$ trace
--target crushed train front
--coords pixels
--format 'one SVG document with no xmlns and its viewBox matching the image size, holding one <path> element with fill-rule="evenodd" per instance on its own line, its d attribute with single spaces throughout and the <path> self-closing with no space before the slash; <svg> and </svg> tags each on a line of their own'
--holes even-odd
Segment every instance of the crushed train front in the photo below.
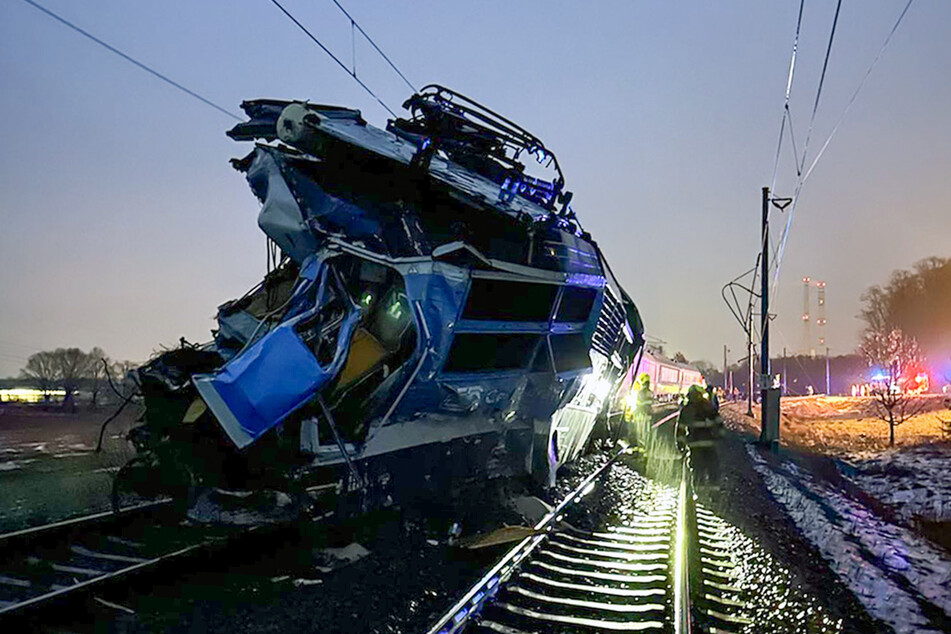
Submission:
<svg viewBox="0 0 951 634">
<path fill-rule="evenodd" d="M 391 121 L 385 131 L 367 124 L 356 110 L 298 102 L 254 101 L 242 104 L 250 119 L 228 132 L 234 139 L 256 143 L 250 155 L 234 161 L 262 204 L 258 222 L 279 254 L 264 280 L 244 296 L 219 306 L 213 341 L 202 345 L 183 344 L 146 364 L 138 373 L 147 410 L 133 440 L 180 486 L 286 490 L 312 473 L 334 474 L 371 497 L 392 501 L 400 489 L 437 481 L 530 473 L 549 483 L 558 465 L 577 456 L 606 410 L 644 339 L 637 309 L 613 277 L 593 239 L 578 225 L 555 157 L 532 135 L 458 93 L 433 85 L 406 102 L 413 117 Z M 552 180 L 529 176 L 521 160 L 528 155 L 556 169 Z"/>
</svg>

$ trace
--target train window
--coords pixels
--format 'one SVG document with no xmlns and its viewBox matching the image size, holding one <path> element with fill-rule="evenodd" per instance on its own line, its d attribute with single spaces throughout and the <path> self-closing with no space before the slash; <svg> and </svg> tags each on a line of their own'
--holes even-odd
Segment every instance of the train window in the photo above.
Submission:
<svg viewBox="0 0 951 634">
<path fill-rule="evenodd" d="M 536 334 L 487 334 L 459 333 L 454 337 L 444 369 L 447 372 L 467 372 L 520 369 L 526 366 L 536 346 L 542 337 Z"/>
<path fill-rule="evenodd" d="M 562 296 L 557 313 L 556 320 L 560 322 L 586 322 L 591 312 L 595 300 L 597 296 L 597 289 L 584 287 L 574 287 L 568 286 L 563 289 Z"/>
<path fill-rule="evenodd" d="M 556 372 L 563 372 L 582 369 L 591 367 L 589 352 L 589 347 L 582 334 L 569 334 L 565 335 L 553 335 L 550 339 Z"/>
<path fill-rule="evenodd" d="M 473 278 L 466 305 L 462 314 L 462 319 L 531 322 L 548 322 L 559 286 L 551 284 L 536 284 L 484 278 Z"/>
</svg>

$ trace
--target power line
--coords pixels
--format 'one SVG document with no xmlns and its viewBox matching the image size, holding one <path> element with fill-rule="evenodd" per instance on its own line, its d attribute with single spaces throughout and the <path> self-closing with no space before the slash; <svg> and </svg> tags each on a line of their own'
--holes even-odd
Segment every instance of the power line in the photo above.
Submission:
<svg viewBox="0 0 951 634">
<path fill-rule="evenodd" d="M 908 0 L 906 5 L 882 45 L 853 94 L 839 119 L 818 153 L 803 177 L 803 183 L 811 173 L 847 115 L 855 101 L 859 93 L 864 86 L 873 69 L 881 58 L 891 39 L 897 30 L 914 0 Z"/>
<path fill-rule="evenodd" d="M 243 118 L 191 90 L 107 43 L 38 3 L 33 0 L 22 0 L 25 2 L 66 26 L 133 64 L 174 87 L 224 114 L 241 122 Z"/>
<path fill-rule="evenodd" d="M 350 20 L 352 29 L 355 27 L 399 76 L 415 94 L 418 91 L 413 84 L 412 84 L 372 39 L 337 0 L 332 0 L 344 15 Z M 354 54 L 354 74 L 355 72 L 355 51 Z"/>
<path fill-rule="evenodd" d="M 783 113 L 777 147 L 773 173 L 770 191 L 774 191 L 777 176 L 782 144 L 786 122 L 789 121 L 790 129 L 790 134 L 792 134 L 791 128 L 792 122 L 789 109 L 789 105 L 796 61 L 804 6 L 804 0 L 801 0 L 800 5 L 787 80 L 783 110 Z"/>
<path fill-rule="evenodd" d="M 806 157 L 809 144 L 814 125 L 823 87 L 827 69 L 841 8 L 842 0 L 838 0 L 823 64 L 809 127 L 803 149 L 802 159 L 798 169 L 800 180 Z"/>
<path fill-rule="evenodd" d="M 773 281 L 773 300 L 778 292 L 778 283 L 781 261 L 796 208 L 796 203 L 803 184 L 803 171 L 820 101 L 832 48 L 839 18 L 842 0 L 838 0 L 831 28 L 810 121 L 802 151 L 801 160 L 797 155 L 794 139 L 792 135 L 792 120 L 790 116 L 789 124 L 797 177 L 797 184 L 793 195 L 794 203 L 790 209 L 782 234 L 777 247 L 772 254 L 772 262 L 775 269 Z M 787 84 L 786 111 L 788 115 L 789 89 Z M 797 39 L 799 27 L 797 23 Z M 774 169 L 774 183 L 775 181 L 775 167 Z"/>
<path fill-rule="evenodd" d="M 790 142 L 794 163 L 798 172 L 799 166 L 799 160 L 793 128 L 793 122 L 789 106 L 799 45 L 805 0 L 800 0 L 800 4 L 788 72 L 783 107 L 783 111 L 774 162 L 774 167 L 769 191 L 774 193 L 777 179 L 782 147 L 787 123 L 788 122 Z M 780 245 L 770 245 L 771 260 L 774 264 L 780 249 Z M 761 254 L 766 253 L 765 233 L 761 238 Z M 752 306 L 752 290 L 749 302 Z M 754 286 L 756 275 L 754 270 Z"/>
<path fill-rule="evenodd" d="M 385 104 L 357 75 L 355 71 L 350 69 L 321 42 L 285 8 L 276 0 L 269 0 L 281 11 L 332 59 L 349 75 L 371 96 L 388 112 L 395 118 L 397 118 L 396 113 Z"/>
<path fill-rule="evenodd" d="M 780 241 L 779 253 L 775 259 L 774 292 L 778 285 L 779 274 L 791 224 L 803 186 L 829 145 L 851 109 L 874 68 L 880 60 L 890 42 L 903 20 L 914 0 L 909 0 L 906 4 L 862 78 L 838 120 L 832 130 L 808 168 L 803 172 L 801 168 L 805 166 L 805 148 L 803 154 L 802 163 L 798 173 L 799 179 L 790 209 L 790 213 Z M 831 35 L 829 47 L 831 49 Z M 838 17 L 838 7 L 836 15 Z"/>
</svg>

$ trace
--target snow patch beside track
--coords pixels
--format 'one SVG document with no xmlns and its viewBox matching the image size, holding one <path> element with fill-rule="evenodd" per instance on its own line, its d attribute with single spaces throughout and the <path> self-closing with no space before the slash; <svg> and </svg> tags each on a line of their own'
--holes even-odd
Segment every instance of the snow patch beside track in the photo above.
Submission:
<svg viewBox="0 0 951 634">
<path fill-rule="evenodd" d="M 749 444 L 747 451 L 772 496 L 781 504 L 803 535 L 816 546 L 835 572 L 857 597 L 870 614 L 888 624 L 899 634 L 940 632 L 951 620 L 951 564 L 946 555 L 913 533 L 878 518 L 868 509 L 826 486 L 816 482 L 811 476 L 789 463 L 783 463 L 781 472 L 768 464 Z"/>
</svg>

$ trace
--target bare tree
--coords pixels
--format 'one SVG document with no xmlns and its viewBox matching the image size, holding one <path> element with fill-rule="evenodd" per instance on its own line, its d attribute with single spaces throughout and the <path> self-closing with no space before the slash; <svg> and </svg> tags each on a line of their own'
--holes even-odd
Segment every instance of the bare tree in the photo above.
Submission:
<svg viewBox="0 0 951 634">
<path fill-rule="evenodd" d="M 65 394 L 63 406 L 69 405 L 74 407 L 73 397 L 80 383 L 81 379 L 89 375 L 90 367 L 90 356 L 78 348 L 58 348 L 52 352 L 57 372 L 57 379 Z"/>
<path fill-rule="evenodd" d="M 951 258 L 928 257 L 918 262 L 909 270 L 895 270 L 885 285 L 869 287 L 861 297 L 862 306 L 858 317 L 866 322 L 866 332 L 886 332 L 894 328 L 900 328 L 906 335 L 914 337 L 929 358 L 935 359 L 951 353 L 951 329 L 947 328 L 951 320 Z"/>
<path fill-rule="evenodd" d="M 98 347 L 93 347 L 87 354 L 87 377 L 91 396 L 91 406 L 97 407 L 99 394 L 106 384 L 106 370 L 111 361 L 102 349 Z"/>
<path fill-rule="evenodd" d="M 877 416 L 889 424 L 889 445 L 894 447 L 895 435 L 895 428 L 923 412 L 926 402 L 922 399 L 905 391 L 904 386 L 906 373 L 915 371 L 921 366 L 921 352 L 916 339 L 907 336 L 899 329 L 868 330 L 863 337 L 860 347 L 861 352 L 870 366 L 876 366 L 881 372 L 876 378 L 872 392 L 875 399 Z"/>
<path fill-rule="evenodd" d="M 133 401 L 138 394 L 138 386 L 134 378 L 129 373 L 140 365 L 130 361 L 117 361 L 107 365 L 104 358 L 101 365 L 111 390 L 121 399 L 121 403 L 111 416 L 106 419 L 101 426 L 96 449 L 97 454 L 102 451 L 104 436 L 107 426 L 120 415 L 127 405 Z"/>
<path fill-rule="evenodd" d="M 25 377 L 32 379 L 36 382 L 40 390 L 43 391 L 45 400 L 49 400 L 50 391 L 55 387 L 58 375 L 58 367 L 53 352 L 49 351 L 42 351 L 31 355 L 28 359 L 25 367 L 21 370 L 21 374 Z"/>
</svg>

